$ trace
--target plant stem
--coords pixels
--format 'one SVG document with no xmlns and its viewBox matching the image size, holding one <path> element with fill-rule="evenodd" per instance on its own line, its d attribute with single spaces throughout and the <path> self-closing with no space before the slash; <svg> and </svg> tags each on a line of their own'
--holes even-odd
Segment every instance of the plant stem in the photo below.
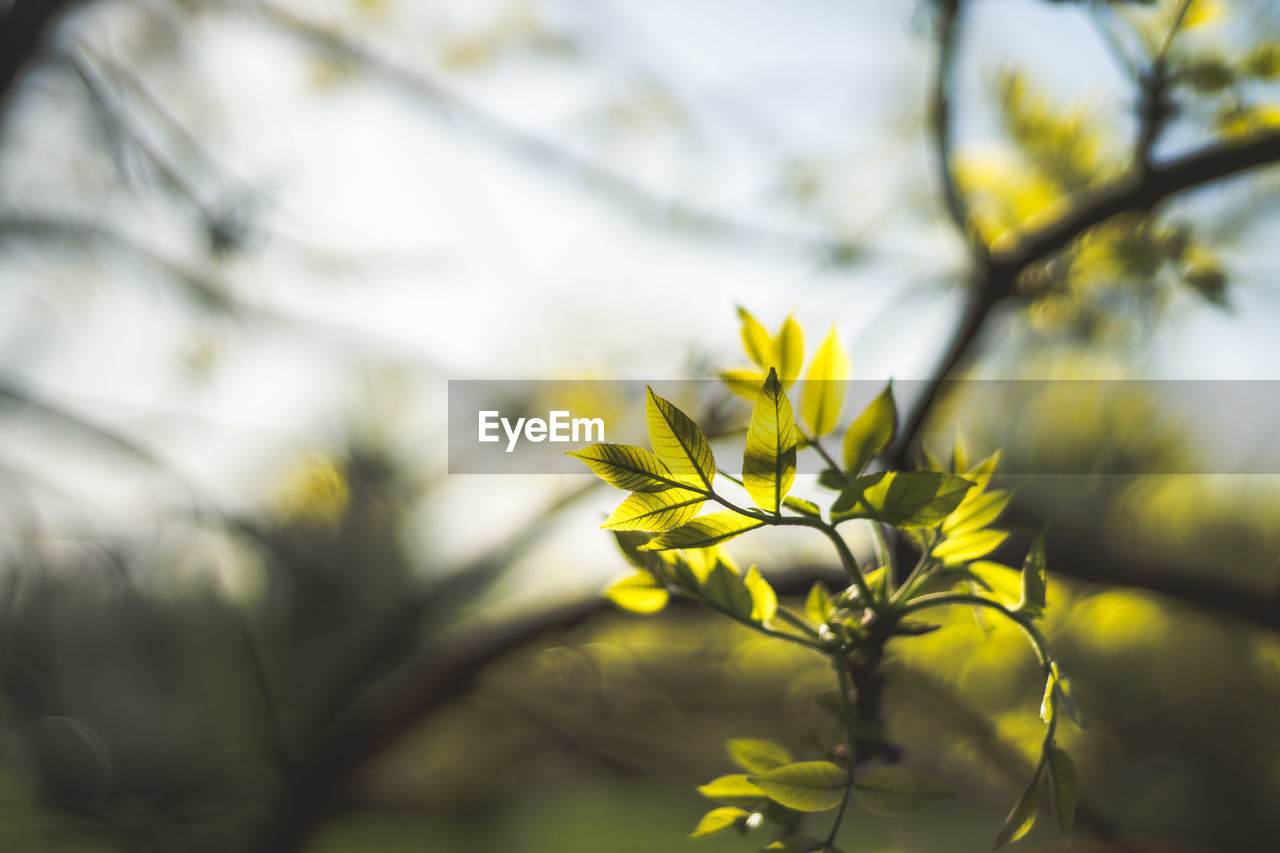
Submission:
<svg viewBox="0 0 1280 853">
<path fill-rule="evenodd" d="M 686 593 L 700 604 L 724 615 L 745 626 L 765 635 L 797 644 L 806 648 L 826 653 L 824 649 L 816 642 L 803 637 L 771 629 L 760 623 L 744 617 L 700 595 Z"/>
<path fill-rule="evenodd" d="M 855 722 L 852 708 L 849 701 L 849 689 L 848 676 L 842 658 L 834 657 L 832 662 L 837 674 L 843 719 L 845 724 L 848 752 L 846 787 L 839 809 L 824 844 L 824 848 L 830 848 L 833 844 L 844 818 L 854 785 L 854 773 L 856 765 L 855 748 Z"/>
</svg>

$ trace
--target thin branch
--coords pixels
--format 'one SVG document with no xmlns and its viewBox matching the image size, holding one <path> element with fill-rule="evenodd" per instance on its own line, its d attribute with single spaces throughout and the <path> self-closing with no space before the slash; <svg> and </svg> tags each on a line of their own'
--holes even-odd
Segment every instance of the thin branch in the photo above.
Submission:
<svg viewBox="0 0 1280 853">
<path fill-rule="evenodd" d="M 1152 61 L 1151 69 L 1139 76 L 1142 96 L 1138 106 L 1139 120 L 1139 129 L 1135 159 L 1138 169 L 1145 170 L 1150 168 L 1153 147 L 1174 109 L 1168 93 L 1168 57 L 1175 38 L 1182 25 L 1192 0 L 1181 0 L 1168 30 Z"/>
<path fill-rule="evenodd" d="M 942 187 L 945 206 L 953 222 L 965 241 L 976 264 L 984 266 L 988 249 L 973 225 L 968 207 L 956 182 L 952 162 L 951 104 L 950 91 L 954 73 L 957 40 L 963 0 L 938 0 L 937 53 L 930 97 L 930 125 L 938 176 Z"/>
<path fill-rule="evenodd" d="M 231 4 L 244 11 L 256 13 L 269 24 L 311 48 L 353 64 L 475 133 L 477 137 L 502 151 L 543 169 L 557 172 L 576 180 L 583 188 L 611 198 L 641 220 L 667 228 L 673 227 L 701 234 L 837 258 L 845 257 L 859 248 L 848 241 L 775 229 L 730 217 L 726 214 L 654 193 L 613 170 L 581 156 L 556 143 L 518 128 L 470 101 L 424 69 L 412 67 L 363 46 L 335 30 L 315 22 L 271 2 Z"/>
</svg>

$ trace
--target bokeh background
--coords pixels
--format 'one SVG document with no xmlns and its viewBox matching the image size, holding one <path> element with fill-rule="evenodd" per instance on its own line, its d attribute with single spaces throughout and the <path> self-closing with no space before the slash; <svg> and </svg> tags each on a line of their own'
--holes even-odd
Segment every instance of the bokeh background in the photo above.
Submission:
<svg viewBox="0 0 1280 853">
<path fill-rule="evenodd" d="M 770 737 L 801 753 L 825 721 L 813 697 L 827 688 L 822 664 L 684 607 L 648 619 L 611 611 L 598 592 L 625 564 L 599 523 L 617 497 L 585 476 L 448 475 L 448 379 L 692 379 L 741 363 L 736 304 L 774 328 L 793 313 L 813 348 L 835 323 L 860 379 L 1076 379 L 1009 406 L 941 396 L 918 438 L 945 454 L 959 427 L 975 455 L 1002 447 L 1017 491 L 1000 557 L 1016 564 L 1034 532 L 1049 524 L 1050 636 L 1073 678 L 1089 727 L 1062 732 L 1082 781 L 1076 850 L 1271 851 L 1280 837 L 1280 596 L 1280 490 L 1276 470 L 1278 169 L 1280 6 L 1261 0 L 1131 3 L 986 0 L 861 3 L 810 0 L 9 0 L 0 11 L 0 849 L 18 851 L 718 851 L 758 849 L 766 838 L 684 839 L 706 805 L 693 787 L 729 770 L 724 737 Z M 1040 736 L 1037 670 L 1018 635 L 957 612 L 938 633 L 891 646 L 887 720 L 906 761 L 950 782 L 959 796 L 921 816 L 886 820 L 854 811 L 840 842 L 848 852 L 985 851 L 1030 770 Z M 1198 150 L 1262 145 L 1257 163 L 1098 226 L 1024 275 L 961 339 L 975 286 L 973 245 L 1006 246 L 1135 170 Z M 793 596 L 837 567 L 808 537 L 757 535 L 733 546 Z M 1174 413 L 1175 378 L 1249 389 L 1229 441 Z M 940 138 L 969 218 L 957 228 L 937 163 Z M 1061 849 L 1046 819 L 1019 848 Z M 950 102 L 949 123 L 935 112 L 939 78 Z"/>
</svg>

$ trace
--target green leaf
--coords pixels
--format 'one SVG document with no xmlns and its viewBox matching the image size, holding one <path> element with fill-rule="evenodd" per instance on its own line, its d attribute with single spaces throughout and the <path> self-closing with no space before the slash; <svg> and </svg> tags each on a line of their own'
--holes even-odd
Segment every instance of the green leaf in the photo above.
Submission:
<svg viewBox="0 0 1280 853">
<path fill-rule="evenodd" d="M 843 403 L 846 383 L 849 377 L 850 364 L 833 327 L 813 358 L 806 376 L 801 401 L 801 415 L 817 438 L 835 429 Z"/>
<path fill-rule="evenodd" d="M 1034 539 L 1022 568 L 1022 596 L 1014 611 L 1035 618 L 1043 616 L 1046 605 L 1047 584 L 1046 573 L 1046 562 L 1044 546 L 1044 530 Z"/>
<path fill-rule="evenodd" d="M 746 490 L 758 507 L 769 513 L 777 513 L 782 500 L 790 489 L 795 479 L 796 459 L 795 425 L 791 406 L 779 383 L 776 371 L 772 368 L 757 398 L 749 424 L 743 460 L 743 479 Z"/>
<path fill-rule="evenodd" d="M 786 507 L 802 514 L 820 518 L 821 514 L 820 508 L 815 504 L 810 501 L 803 499 L 789 496 L 783 499 L 783 505 Z"/>
<path fill-rule="evenodd" d="M 861 473 L 868 463 L 888 445 L 896 431 L 897 421 L 896 407 L 891 383 L 878 395 L 848 428 L 843 439 L 843 459 L 845 472 L 851 477 Z"/>
<path fill-rule="evenodd" d="M 741 333 L 745 351 L 750 359 L 757 365 L 766 370 L 771 366 L 777 366 L 771 364 L 774 350 L 773 340 L 763 325 L 743 307 L 739 306 L 737 312 L 741 321 Z M 758 390 L 759 382 L 754 389 Z"/>
<path fill-rule="evenodd" d="M 745 585 L 742 578 L 732 569 L 723 563 L 717 563 L 712 569 L 699 591 L 709 601 L 741 619 L 751 619 L 754 606 L 752 595 Z"/>
<path fill-rule="evenodd" d="M 692 419 L 671 403 L 655 394 L 651 388 L 647 388 L 646 421 L 649 436 L 654 452 L 670 471 L 674 478 L 686 484 L 699 484 L 710 490 L 715 473 L 715 463 L 711 448 L 703 432 Z"/>
<path fill-rule="evenodd" d="M 950 537 L 939 543 L 932 551 L 933 556 L 943 560 L 945 565 L 958 565 L 985 556 L 998 547 L 1010 535 L 1004 531 L 978 529 Z"/>
<path fill-rule="evenodd" d="M 1056 665 L 1052 665 L 1050 674 L 1047 678 L 1040 711 L 1040 716 L 1043 722 L 1050 724 L 1055 716 L 1057 705 L 1054 696 L 1057 682 Z"/>
<path fill-rule="evenodd" d="M 737 738 L 728 740 L 726 745 L 729 756 L 737 765 L 752 773 L 763 773 L 793 762 L 786 748 L 772 741 L 761 739 Z"/>
<path fill-rule="evenodd" d="M 752 781 L 772 799 L 781 804 L 798 811 L 811 812 L 823 811 L 836 807 L 842 801 L 847 783 L 847 775 L 845 770 L 830 762 L 824 761 L 807 761 L 784 765 L 751 777 Z"/>
<path fill-rule="evenodd" d="M 1057 685 L 1060 702 L 1060 709 L 1066 713 L 1068 718 L 1078 727 L 1082 729 L 1086 727 L 1085 718 L 1076 701 L 1073 687 L 1069 678 L 1059 672 Z"/>
<path fill-rule="evenodd" d="M 745 809 L 733 807 L 720 807 L 710 811 L 703 816 L 689 836 L 691 839 L 706 837 L 732 828 L 744 820 L 750 814 Z"/>
<path fill-rule="evenodd" d="M 750 595 L 752 603 L 750 617 L 754 622 L 767 623 L 772 619 L 776 612 L 778 604 L 776 593 L 768 582 L 760 573 L 757 568 L 753 566 L 749 570 L 743 583 Z"/>
<path fill-rule="evenodd" d="M 840 472 L 832 468 L 828 468 L 819 473 L 818 480 L 819 486 L 836 491 L 842 491 L 849 482 L 849 478 Z"/>
<path fill-rule="evenodd" d="M 1041 793 L 1042 764 L 1037 768 L 1034 776 L 1005 820 L 997 835 L 993 850 L 1020 839 L 1028 833 L 1034 824 L 1039 810 Z"/>
<path fill-rule="evenodd" d="M 615 487 L 629 491 L 642 492 L 659 492 L 675 486 L 683 485 L 676 474 L 655 454 L 642 448 L 622 444 L 600 443 L 575 451 L 567 451 L 566 454 L 583 462 L 599 477 Z"/>
<path fill-rule="evenodd" d="M 981 492 L 977 487 L 968 492 L 958 507 L 944 520 L 942 532 L 947 535 L 958 534 L 983 528 L 995 521 L 1012 498 L 1012 492 L 1008 490 L 997 490 L 989 492 Z"/>
<path fill-rule="evenodd" d="M 825 585 L 822 581 L 816 581 L 812 586 L 807 597 L 805 605 L 805 614 L 809 620 L 818 625 L 826 624 L 829 620 L 834 608 L 830 594 Z"/>
<path fill-rule="evenodd" d="M 857 478 L 842 491 L 831 507 L 833 523 L 852 518 L 866 518 L 881 521 L 902 529 L 927 527 L 941 522 L 956 508 L 973 484 L 969 481 L 954 475 L 932 472 L 882 472 Z"/>
<path fill-rule="evenodd" d="M 622 609 L 641 614 L 651 614 L 661 611 L 666 605 L 669 599 L 669 593 L 647 572 L 638 572 L 617 582 L 606 590 L 605 597 Z"/>
<path fill-rule="evenodd" d="M 637 568 L 645 570 L 650 569 L 650 561 L 654 559 L 654 555 L 641 553 L 638 549 L 651 538 L 647 533 L 634 531 L 614 531 L 614 536 L 618 546 L 628 563 Z"/>
<path fill-rule="evenodd" d="M 873 814 L 884 816 L 904 815 L 917 812 L 954 795 L 953 789 L 923 772 L 901 766 L 884 766 L 873 769 L 854 782 L 853 795 L 864 809 Z"/>
<path fill-rule="evenodd" d="M 1001 458 L 1001 452 L 997 450 L 964 473 L 965 477 L 975 482 L 979 491 L 985 491 L 988 487 L 991 478 Z"/>
<path fill-rule="evenodd" d="M 730 774 L 718 778 L 696 789 L 702 796 L 721 802 L 746 806 L 752 806 L 766 799 L 767 795 L 745 774 Z"/>
<path fill-rule="evenodd" d="M 1055 744 L 1051 744 L 1047 755 L 1048 787 L 1051 806 L 1059 829 L 1064 839 L 1069 839 L 1075 813 L 1077 796 L 1075 767 L 1069 754 Z"/>
<path fill-rule="evenodd" d="M 695 516 L 707 499 L 701 493 L 678 488 L 673 488 L 660 492 L 636 492 L 629 496 L 605 521 L 600 527 L 611 530 L 662 532 L 681 526 Z"/>
<path fill-rule="evenodd" d="M 732 538 L 763 525 L 763 521 L 751 518 L 730 510 L 725 510 L 696 518 L 682 526 L 660 534 L 639 549 L 645 551 L 669 550 L 675 548 L 700 548 L 707 547 Z"/>
</svg>

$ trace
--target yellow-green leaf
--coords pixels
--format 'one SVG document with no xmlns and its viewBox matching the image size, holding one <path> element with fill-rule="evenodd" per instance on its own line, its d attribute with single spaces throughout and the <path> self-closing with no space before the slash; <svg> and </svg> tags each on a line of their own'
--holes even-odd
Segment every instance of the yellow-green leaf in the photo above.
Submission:
<svg viewBox="0 0 1280 853">
<path fill-rule="evenodd" d="M 811 812 L 823 811 L 836 807 L 842 801 L 847 783 L 847 772 L 829 761 L 807 761 L 784 765 L 749 778 L 773 800 L 784 806 L 798 811 Z"/>
<path fill-rule="evenodd" d="M 867 812 L 884 816 L 891 816 L 915 813 L 955 794 L 954 789 L 920 771 L 900 766 L 884 766 L 873 769 L 854 782 L 854 796 Z"/>
<path fill-rule="evenodd" d="M 834 608 L 830 594 L 825 585 L 820 581 L 816 581 L 812 586 L 808 594 L 805 605 L 805 614 L 810 621 L 818 625 L 822 625 L 828 622 Z"/>
<path fill-rule="evenodd" d="M 787 496 L 783 501 L 784 506 L 802 514 L 820 518 L 821 512 L 818 506 L 811 501 L 791 496 Z"/>
<path fill-rule="evenodd" d="M 678 488 L 673 488 L 660 492 L 636 492 L 629 496 L 601 525 L 604 530 L 663 532 L 683 525 L 695 516 L 705 501 L 705 496 L 700 493 Z"/>
<path fill-rule="evenodd" d="M 674 478 L 688 484 L 696 484 L 710 489 L 715 473 L 715 464 L 711 448 L 702 430 L 684 413 L 671 403 L 655 394 L 651 388 L 647 388 L 646 421 L 649 436 L 654 452 L 670 471 Z"/>
<path fill-rule="evenodd" d="M 1040 806 L 1041 784 L 1043 765 L 1039 765 L 1030 783 L 1006 818 L 996 838 L 993 850 L 1020 839 L 1027 834 L 1035 823 Z"/>
<path fill-rule="evenodd" d="M 754 607 L 753 599 L 741 576 L 725 564 L 717 562 L 699 591 L 708 601 L 740 619 L 751 619 Z"/>
<path fill-rule="evenodd" d="M 712 810 L 703 816 L 688 837 L 693 838 L 700 838 L 708 836 L 730 829 L 746 818 L 750 814 L 746 810 L 734 807 L 720 807 Z"/>
<path fill-rule="evenodd" d="M 1043 616 L 1047 601 L 1047 589 L 1046 562 L 1044 546 L 1044 531 L 1040 532 L 1034 540 L 1022 567 L 1022 598 L 1013 610 L 1033 618 L 1037 618 Z"/>
<path fill-rule="evenodd" d="M 622 444 L 600 443 L 575 451 L 567 451 L 566 454 L 582 461 L 599 477 L 615 487 L 629 491 L 642 492 L 658 492 L 681 484 L 676 474 L 655 454 L 642 448 Z"/>
<path fill-rule="evenodd" d="M 730 539 L 748 531 L 762 526 L 765 522 L 741 515 L 733 511 L 725 510 L 696 518 L 682 526 L 660 534 L 639 549 L 655 551 L 676 548 L 704 548 Z"/>
<path fill-rule="evenodd" d="M 1068 839 L 1073 822 L 1076 808 L 1076 774 L 1073 762 L 1068 754 L 1055 744 L 1051 744 L 1047 755 L 1048 787 L 1052 809 L 1059 829 L 1064 839 Z"/>
<path fill-rule="evenodd" d="M 857 478 L 842 491 L 831 507 L 832 520 L 837 522 L 850 518 L 866 518 L 881 521 L 902 529 L 927 527 L 941 522 L 956 508 L 973 484 L 968 480 L 949 474 L 916 471 L 912 472 L 882 472 Z"/>
<path fill-rule="evenodd" d="M 968 492 L 958 507 L 944 521 L 942 531 L 946 536 L 980 529 L 994 522 L 1012 498 L 1012 492 L 1007 490 L 983 492 L 976 487 Z"/>
<path fill-rule="evenodd" d="M 771 369 L 754 406 L 748 430 L 743 460 L 743 479 L 746 490 L 757 506 L 769 513 L 777 513 L 784 498 L 794 482 L 796 467 L 795 429 L 792 408 L 779 383 L 776 370 Z"/>
<path fill-rule="evenodd" d="M 800 327 L 793 317 L 788 316 L 774 342 L 774 361 L 765 367 L 776 367 L 782 388 L 789 388 L 799 376 L 803 362 L 803 335 Z"/>
<path fill-rule="evenodd" d="M 747 573 L 744 584 L 750 595 L 752 603 L 750 618 L 757 622 L 766 623 L 772 619 L 776 612 L 778 604 L 776 593 L 768 582 L 760 573 L 754 565 Z"/>
<path fill-rule="evenodd" d="M 985 491 L 1001 457 L 1001 452 L 997 450 L 963 473 L 966 479 L 973 481 L 979 491 Z M 955 473 L 961 473 L 958 469 Z"/>
<path fill-rule="evenodd" d="M 737 765 L 752 773 L 763 773 L 792 762 L 789 752 L 781 745 L 769 740 L 744 738 L 735 738 L 727 741 L 726 745 L 729 756 Z"/>
<path fill-rule="evenodd" d="M 743 307 L 739 306 L 737 312 L 741 322 L 741 332 L 744 348 L 749 358 L 762 369 L 767 370 L 772 364 L 774 349 L 773 340 L 763 325 Z M 754 390 L 758 390 L 758 382 Z"/>
<path fill-rule="evenodd" d="M 995 549 L 1008 537 L 1008 533 L 1003 531 L 979 529 L 947 538 L 936 546 L 932 552 L 933 556 L 943 560 L 945 565 L 958 565 L 985 556 Z"/>
<path fill-rule="evenodd" d="M 605 596 L 620 608 L 640 614 L 651 614 L 661 611 L 666 605 L 669 599 L 669 593 L 649 573 L 641 571 L 624 578 L 606 589 Z"/>
<path fill-rule="evenodd" d="M 843 454 L 844 470 L 847 475 L 854 476 L 861 473 L 869 462 L 889 444 L 896 430 L 897 413 L 890 383 L 868 406 L 848 428 L 843 439 Z"/>
<path fill-rule="evenodd" d="M 697 791 L 705 797 L 724 803 L 752 806 L 766 799 L 766 794 L 745 774 L 731 774 L 717 778 L 706 784 L 698 787 Z"/>
<path fill-rule="evenodd" d="M 757 370 L 738 368 L 719 371 L 719 377 L 731 391 L 749 400 L 755 400 L 765 379 L 765 374 Z"/>
<path fill-rule="evenodd" d="M 830 847 L 822 840 L 807 836 L 792 836 L 772 842 L 762 849 L 761 853 L 837 853 L 837 848 Z"/>
<path fill-rule="evenodd" d="M 801 415 L 816 438 L 835 430 L 841 410 L 850 369 L 849 360 L 843 349 L 833 328 L 817 351 L 806 375 L 801 401 Z"/>
</svg>

